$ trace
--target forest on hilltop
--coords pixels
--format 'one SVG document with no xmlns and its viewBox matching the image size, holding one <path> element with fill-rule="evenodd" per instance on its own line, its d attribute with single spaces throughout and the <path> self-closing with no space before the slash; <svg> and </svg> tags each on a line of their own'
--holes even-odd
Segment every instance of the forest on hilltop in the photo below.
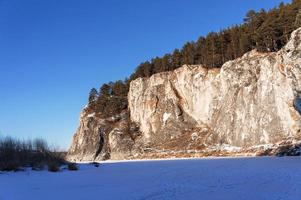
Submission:
<svg viewBox="0 0 301 200">
<path fill-rule="evenodd" d="M 92 88 L 89 94 L 89 101 L 88 108 L 92 111 L 97 113 L 104 117 L 109 117 L 117 114 L 127 108 L 127 96 L 130 82 L 135 79 L 141 77 L 149 77 L 154 74 L 166 71 L 170 71 L 178 68 L 185 64 L 199 64 L 209 68 L 221 67 L 226 62 L 240 57 L 245 53 L 253 49 L 256 49 L 261 52 L 274 52 L 280 50 L 288 41 L 292 31 L 301 26 L 301 0 L 294 0 L 288 4 L 281 3 L 279 6 L 267 11 L 263 9 L 257 12 L 253 10 L 248 11 L 244 19 L 244 23 L 227 28 L 217 32 L 211 32 L 205 37 L 201 36 L 196 42 L 188 42 L 180 49 L 176 49 L 171 53 L 166 54 L 161 57 L 157 57 L 145 62 L 141 63 L 131 75 L 127 79 L 103 84 L 99 90 Z"/>
</svg>

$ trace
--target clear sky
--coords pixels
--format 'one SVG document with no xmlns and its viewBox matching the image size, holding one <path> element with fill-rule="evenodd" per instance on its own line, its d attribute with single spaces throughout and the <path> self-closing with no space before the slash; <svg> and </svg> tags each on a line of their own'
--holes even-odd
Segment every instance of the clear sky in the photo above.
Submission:
<svg viewBox="0 0 301 200">
<path fill-rule="evenodd" d="M 279 4 L 281 0 L 136 0 L 9 0 L 0 0 L 0 135 L 10 135 L 21 138 L 43 137 L 51 143 L 56 144 L 63 148 L 67 148 L 78 125 L 79 114 L 82 108 L 86 103 L 89 90 L 93 87 L 99 88 L 102 83 L 124 78 L 132 73 L 137 65 L 141 62 L 156 56 L 160 56 L 182 46 L 185 42 L 195 40 L 201 35 L 242 22 L 244 16 L 249 9 L 259 10 L 261 8 L 269 9 Z"/>
</svg>

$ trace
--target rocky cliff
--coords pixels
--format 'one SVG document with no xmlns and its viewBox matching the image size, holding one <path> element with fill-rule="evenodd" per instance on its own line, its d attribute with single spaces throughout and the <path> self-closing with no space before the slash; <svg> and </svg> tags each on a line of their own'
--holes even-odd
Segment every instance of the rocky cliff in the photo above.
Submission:
<svg viewBox="0 0 301 200">
<path fill-rule="evenodd" d="M 118 159 L 152 157 L 184 156 L 225 155 L 236 153 L 257 152 L 259 148 L 262 154 L 275 153 L 279 147 L 286 147 L 298 144 L 301 134 L 300 100 L 301 96 L 301 28 L 293 32 L 290 40 L 284 48 L 275 53 L 261 53 L 254 50 L 235 60 L 225 63 L 221 69 L 208 69 L 202 66 L 190 66 L 186 65 L 173 71 L 156 74 L 148 78 L 139 78 L 131 82 L 128 97 L 129 105 L 128 110 L 115 117 L 108 119 L 102 119 L 84 109 L 80 121 L 80 126 L 74 137 L 68 155 L 69 160 L 85 160 Z"/>
</svg>

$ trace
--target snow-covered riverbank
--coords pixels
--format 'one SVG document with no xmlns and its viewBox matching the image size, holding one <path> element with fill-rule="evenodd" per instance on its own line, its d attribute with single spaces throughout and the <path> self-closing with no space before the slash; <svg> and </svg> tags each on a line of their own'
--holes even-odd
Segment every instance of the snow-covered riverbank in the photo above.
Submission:
<svg viewBox="0 0 301 200">
<path fill-rule="evenodd" d="M 260 157 L 256 158 L 230 158 L 167 160 L 116 162 L 104 162 L 98 168 L 88 164 L 80 164 L 80 171 L 64 171 L 56 173 L 52 173 L 47 171 L 30 171 L 11 173 L 4 173 L 0 174 L 0 200 L 34 200 L 73 199 L 71 200 L 84 199 L 114 199 L 181 199 L 224 200 L 230 199 L 259 200 L 272 200 L 277 199 L 294 200 L 300 199 L 301 195 L 301 157 Z"/>
</svg>

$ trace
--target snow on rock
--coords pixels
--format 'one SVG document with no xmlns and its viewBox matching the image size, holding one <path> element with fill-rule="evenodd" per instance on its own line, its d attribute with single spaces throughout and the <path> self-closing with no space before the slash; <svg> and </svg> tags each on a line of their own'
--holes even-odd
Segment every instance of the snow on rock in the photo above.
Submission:
<svg viewBox="0 0 301 200">
<path fill-rule="evenodd" d="M 95 116 L 95 112 L 91 113 L 87 115 L 88 118 L 93 117 Z"/>
<path fill-rule="evenodd" d="M 164 113 L 163 116 L 163 127 L 166 123 L 166 122 L 171 115 L 171 113 Z"/>
<path fill-rule="evenodd" d="M 228 144 L 220 144 L 222 145 L 218 145 L 212 148 L 214 149 L 222 151 L 227 151 L 232 152 L 239 151 L 243 148 L 235 146 L 232 146 Z"/>
<path fill-rule="evenodd" d="M 191 134 L 191 139 L 194 141 L 195 140 L 199 137 L 197 132 L 195 132 Z"/>
</svg>

